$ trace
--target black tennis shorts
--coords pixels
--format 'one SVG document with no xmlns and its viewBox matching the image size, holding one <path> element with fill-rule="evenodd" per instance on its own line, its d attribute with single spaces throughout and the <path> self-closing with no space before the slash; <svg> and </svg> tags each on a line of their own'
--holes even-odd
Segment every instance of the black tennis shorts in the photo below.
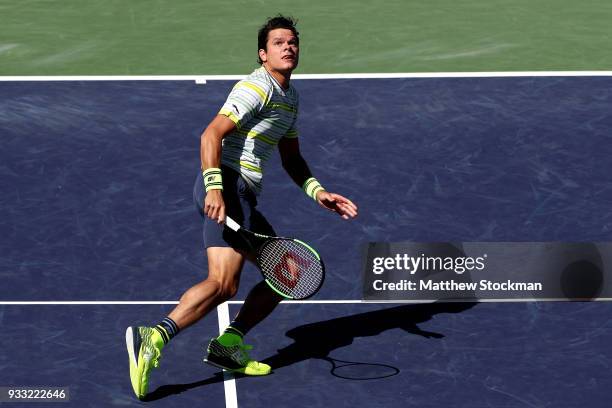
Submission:
<svg viewBox="0 0 612 408">
<path fill-rule="evenodd" d="M 263 215 L 256 209 L 257 203 L 256 195 L 239 173 L 229 167 L 221 166 L 223 185 L 223 196 L 226 208 L 226 214 L 243 227 L 254 232 L 272 236 L 276 236 L 274 230 Z M 209 218 L 202 212 L 206 193 L 204 189 L 202 172 L 198 172 L 193 191 L 193 196 L 196 207 L 203 220 L 203 233 L 204 247 L 230 247 L 247 252 L 252 251 L 247 242 L 237 233 Z"/>
</svg>

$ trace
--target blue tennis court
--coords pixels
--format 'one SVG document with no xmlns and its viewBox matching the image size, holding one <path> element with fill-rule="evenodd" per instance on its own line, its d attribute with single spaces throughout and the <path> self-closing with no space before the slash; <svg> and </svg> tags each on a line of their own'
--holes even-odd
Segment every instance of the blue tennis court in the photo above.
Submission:
<svg viewBox="0 0 612 408">
<path fill-rule="evenodd" d="M 238 406 L 350 404 L 357 407 L 423 406 L 488 407 L 608 407 L 611 320 L 610 303 L 369 304 L 349 302 L 360 298 L 365 244 L 376 241 L 607 241 L 612 227 L 610 170 L 612 115 L 612 77 L 518 77 L 483 78 L 417 78 L 294 80 L 301 97 L 299 129 L 302 152 L 322 184 L 351 198 L 360 206 L 360 217 L 348 223 L 318 208 L 283 174 L 277 157 L 269 164 L 260 206 L 279 234 L 296 236 L 314 245 L 326 261 L 328 276 L 314 303 L 285 303 L 249 335 L 256 356 L 272 363 L 276 373 L 265 378 L 239 378 L 234 381 Z M 206 274 L 200 222 L 190 194 L 199 166 L 199 134 L 221 105 L 234 81 L 217 80 L 198 85 L 191 81 L 153 81 L 86 81 L 0 82 L 0 131 L 3 143 L 0 165 L 0 254 L 0 321 L 3 326 L 0 386 L 68 386 L 73 406 L 152 405 L 172 407 L 201 404 L 226 407 L 228 378 L 201 362 L 205 342 L 219 330 L 219 314 L 213 314 L 178 336 L 164 352 L 160 369 L 153 372 L 151 399 L 139 403 L 131 391 L 123 334 L 128 325 L 153 323 L 170 310 L 170 304 L 8 304 L 27 301 L 172 302 Z M 390 366 L 394 375 L 349 380 L 333 375 L 328 358 Z M 260 279 L 257 271 L 249 266 L 243 273 L 237 301 Z M 239 305 L 231 302 L 228 313 L 233 316 Z"/>
</svg>

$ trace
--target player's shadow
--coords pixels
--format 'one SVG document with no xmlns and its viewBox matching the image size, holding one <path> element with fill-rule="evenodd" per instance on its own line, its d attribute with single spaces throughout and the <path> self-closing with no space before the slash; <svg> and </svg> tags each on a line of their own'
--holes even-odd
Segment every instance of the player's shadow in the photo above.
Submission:
<svg viewBox="0 0 612 408">
<path fill-rule="evenodd" d="M 263 360 L 275 370 L 312 358 L 321 359 L 326 359 L 333 350 L 352 344 L 355 338 L 374 336 L 388 330 L 399 328 L 409 333 L 429 338 L 443 338 L 443 334 L 421 330 L 417 325 L 430 320 L 433 316 L 443 313 L 460 313 L 472 307 L 477 303 L 466 302 L 452 303 L 437 302 L 430 304 L 406 305 L 341 317 L 296 327 L 286 332 L 287 336 L 295 341 L 291 344 L 279 350 L 276 354 Z M 225 378 L 220 371 L 211 377 L 197 382 L 185 384 L 175 384 L 161 386 L 146 396 L 145 401 L 158 400 L 174 394 L 178 394 L 198 387 L 222 382 Z"/>
<path fill-rule="evenodd" d="M 327 320 L 296 327 L 288 331 L 286 335 L 294 340 L 292 344 L 279 350 L 276 354 L 265 359 L 264 362 L 277 369 L 302 361 L 313 358 L 326 359 L 333 350 L 352 344 L 355 338 L 374 336 L 388 330 L 399 328 L 409 333 L 427 338 L 443 338 L 444 334 L 421 330 L 417 324 L 428 321 L 435 315 L 442 313 L 460 313 L 472 307 L 477 303 L 468 302 L 448 303 L 437 302 L 430 304 L 406 305 Z"/>
<path fill-rule="evenodd" d="M 221 371 L 206 379 L 192 383 L 180 384 L 170 384 L 161 386 L 146 395 L 141 401 L 147 402 L 159 400 L 175 394 L 180 394 L 186 391 L 203 386 L 219 383 L 224 381 L 224 376 Z"/>
</svg>

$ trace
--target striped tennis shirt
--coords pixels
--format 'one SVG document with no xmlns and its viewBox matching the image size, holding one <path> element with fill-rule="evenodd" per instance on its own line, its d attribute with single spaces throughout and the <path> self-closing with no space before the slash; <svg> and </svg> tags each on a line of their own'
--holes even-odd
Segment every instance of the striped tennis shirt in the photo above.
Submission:
<svg viewBox="0 0 612 408">
<path fill-rule="evenodd" d="M 287 90 L 283 89 L 277 81 L 262 66 L 247 77 L 236 84 L 230 93 L 219 114 L 226 116 L 236 124 L 236 129 L 225 137 L 222 142 L 222 163 L 240 173 L 249 185 L 258 195 L 261 191 L 264 166 L 278 143 L 283 138 L 297 138 L 298 134 L 296 124 L 298 109 L 298 93 L 291 84 Z"/>
</svg>

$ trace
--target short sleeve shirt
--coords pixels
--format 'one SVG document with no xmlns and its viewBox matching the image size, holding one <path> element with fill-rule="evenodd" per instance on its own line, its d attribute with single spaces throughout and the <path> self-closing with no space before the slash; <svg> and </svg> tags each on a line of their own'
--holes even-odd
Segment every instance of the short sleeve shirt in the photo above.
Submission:
<svg viewBox="0 0 612 408">
<path fill-rule="evenodd" d="M 236 129 L 223 139 L 222 163 L 240 173 L 257 194 L 261 191 L 264 166 L 278 143 L 283 138 L 298 138 L 296 123 L 298 111 L 298 93 L 292 85 L 286 90 L 268 73 L 264 67 L 260 67 L 247 77 L 236 84 L 230 93 L 219 114 L 226 116 L 236 124 Z"/>
</svg>

